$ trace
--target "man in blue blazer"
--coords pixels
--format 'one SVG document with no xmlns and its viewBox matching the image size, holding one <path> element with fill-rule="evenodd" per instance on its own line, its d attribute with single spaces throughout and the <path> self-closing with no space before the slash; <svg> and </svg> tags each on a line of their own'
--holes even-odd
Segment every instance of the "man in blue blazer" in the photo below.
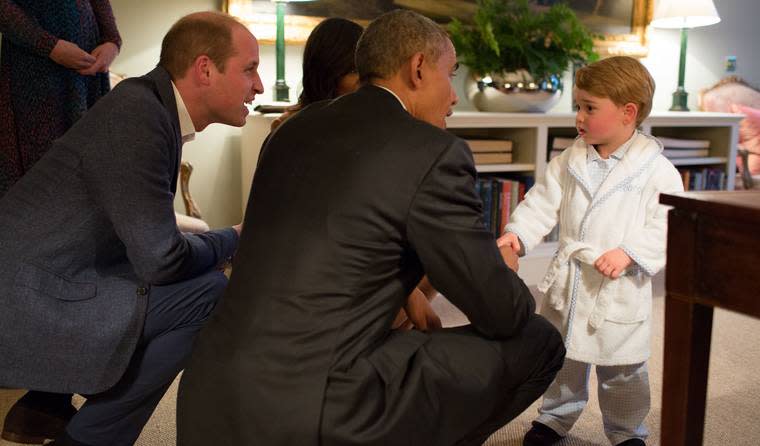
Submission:
<svg viewBox="0 0 760 446">
<path fill-rule="evenodd" d="M 544 392 L 563 363 L 564 349 L 558 330 L 534 312 L 535 304 L 528 288 L 509 266 L 517 257 L 511 250 L 501 253 L 482 219 L 482 204 L 474 189 L 476 173 L 467 143 L 442 129 L 456 99 L 451 80 L 457 65 L 453 44 L 437 24 L 411 11 L 398 10 L 379 17 L 366 28 L 356 48 L 357 67 L 363 86 L 354 93 L 308 106 L 287 120 L 272 134 L 260 157 L 245 218 L 245 227 L 228 291 L 201 334 L 180 385 L 177 417 L 179 446 L 233 445 L 300 446 L 475 446 L 526 408 Z M 469 317 L 470 326 L 429 331 L 392 331 L 393 319 L 425 272 L 434 286 Z"/>
<path fill-rule="evenodd" d="M 145 76 L 124 81 L 100 101 L 51 148 L 48 154 L 1 199 L 0 211 L 0 387 L 87 395 L 87 400 L 55 443 L 59 445 L 132 445 L 164 393 L 184 364 L 196 335 L 226 286 L 226 279 L 218 268 L 236 251 L 241 225 L 196 235 L 178 232 L 173 209 L 182 144 L 213 122 L 244 126 L 248 103 L 264 90 L 257 71 L 259 58 L 257 39 L 240 23 L 221 13 L 196 13 L 179 20 L 163 39 L 159 66 Z M 31 403 L 26 408 L 28 414 L 46 410 Z"/>
</svg>

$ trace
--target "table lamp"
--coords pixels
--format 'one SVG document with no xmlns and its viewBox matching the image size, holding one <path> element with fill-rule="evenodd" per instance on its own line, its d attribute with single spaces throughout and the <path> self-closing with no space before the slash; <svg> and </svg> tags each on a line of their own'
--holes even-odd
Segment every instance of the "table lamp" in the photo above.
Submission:
<svg viewBox="0 0 760 446">
<path fill-rule="evenodd" d="M 275 49 L 276 55 L 276 80 L 274 90 L 274 101 L 289 102 L 289 88 L 286 83 L 285 78 L 285 26 L 284 22 L 285 10 L 285 3 L 314 1 L 312 0 L 270 0 L 276 4 L 276 45 Z"/>
<path fill-rule="evenodd" d="M 684 86 L 687 40 L 687 29 L 710 25 L 720 22 L 720 18 L 712 0 L 658 0 L 651 26 L 659 28 L 681 29 L 681 38 L 678 87 L 673 94 L 673 102 L 670 111 L 689 111 L 687 104 L 688 94 L 685 90 Z"/>
</svg>

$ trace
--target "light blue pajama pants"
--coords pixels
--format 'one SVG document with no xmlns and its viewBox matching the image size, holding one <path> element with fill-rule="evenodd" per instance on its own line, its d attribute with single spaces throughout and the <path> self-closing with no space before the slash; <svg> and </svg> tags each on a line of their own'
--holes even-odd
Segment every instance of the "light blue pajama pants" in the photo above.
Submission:
<svg viewBox="0 0 760 446">
<path fill-rule="evenodd" d="M 595 366 L 598 383 L 598 395 L 603 421 L 605 434 L 612 444 L 616 445 L 632 438 L 639 438 L 643 440 L 649 435 L 643 422 L 650 409 L 650 393 L 647 362 L 629 365 L 615 366 Z M 549 427 L 562 436 L 566 435 L 580 416 L 588 401 L 588 387 L 591 364 L 565 359 L 564 365 L 544 395 L 537 421 Z"/>
</svg>

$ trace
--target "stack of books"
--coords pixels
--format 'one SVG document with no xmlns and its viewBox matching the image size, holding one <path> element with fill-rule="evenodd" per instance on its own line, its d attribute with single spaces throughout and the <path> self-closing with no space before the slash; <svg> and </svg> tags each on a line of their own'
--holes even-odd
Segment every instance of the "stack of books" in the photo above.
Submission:
<svg viewBox="0 0 760 446">
<path fill-rule="evenodd" d="M 569 137 L 555 136 L 551 137 L 551 141 L 548 153 L 548 161 L 560 155 L 564 149 L 573 145 L 575 141 L 575 137 Z"/>
<path fill-rule="evenodd" d="M 497 139 L 468 139 L 467 142 L 472 152 L 475 164 L 507 164 L 512 163 L 512 151 L 513 143 L 511 140 Z"/>
<path fill-rule="evenodd" d="M 709 156 L 710 140 L 686 139 L 663 137 L 656 137 L 664 146 L 663 155 L 671 159 L 697 157 L 704 157 Z"/>
</svg>

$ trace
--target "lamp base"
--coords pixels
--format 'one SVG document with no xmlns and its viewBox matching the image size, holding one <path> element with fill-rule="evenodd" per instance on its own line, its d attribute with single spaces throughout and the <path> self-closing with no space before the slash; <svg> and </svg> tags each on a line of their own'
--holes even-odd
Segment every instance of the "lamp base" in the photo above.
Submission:
<svg viewBox="0 0 760 446">
<path fill-rule="evenodd" d="M 672 105 L 669 111 L 689 111 L 689 108 L 687 106 L 688 93 L 680 86 L 672 95 L 673 99 Z"/>
<path fill-rule="evenodd" d="M 289 88 L 285 81 L 280 79 L 276 81 L 274 88 L 274 100 L 281 102 L 290 102 L 289 97 Z"/>
</svg>

